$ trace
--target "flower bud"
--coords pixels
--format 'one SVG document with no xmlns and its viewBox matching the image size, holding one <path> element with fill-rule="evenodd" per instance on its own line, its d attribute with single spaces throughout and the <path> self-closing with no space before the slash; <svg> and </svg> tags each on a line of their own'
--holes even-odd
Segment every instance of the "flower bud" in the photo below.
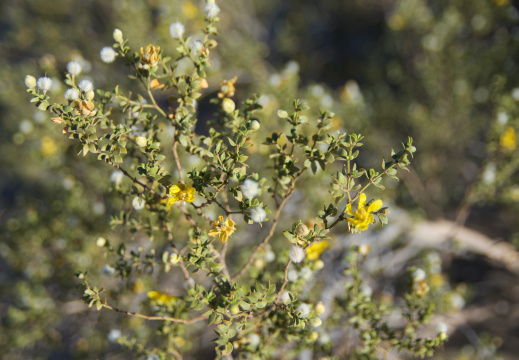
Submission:
<svg viewBox="0 0 519 360">
<path fill-rule="evenodd" d="M 362 244 L 358 246 L 357 250 L 359 254 L 363 256 L 367 256 L 368 255 L 370 251 L 370 247 L 369 246 L 365 244 Z"/>
<path fill-rule="evenodd" d="M 314 306 L 314 311 L 319 315 L 325 312 L 325 308 L 324 304 L 320 301 Z"/>
<path fill-rule="evenodd" d="M 205 89 L 207 89 L 209 86 L 207 79 L 203 78 L 201 79 L 200 80 L 200 88 Z"/>
<path fill-rule="evenodd" d="M 171 254 L 169 258 L 169 262 L 173 264 L 177 264 L 180 260 L 180 256 L 178 254 L 174 253 L 172 254 Z"/>
<path fill-rule="evenodd" d="M 254 261 L 254 267 L 258 269 L 262 269 L 265 265 L 265 262 L 263 258 L 256 258 Z"/>
<path fill-rule="evenodd" d="M 288 117 L 288 113 L 284 110 L 280 110 L 282 109 L 278 110 L 277 114 L 280 118 L 284 118 Z"/>
<path fill-rule="evenodd" d="M 250 125 L 250 129 L 254 131 L 255 131 L 259 130 L 261 126 L 259 121 L 257 120 L 252 120 L 252 121 Z"/>
<path fill-rule="evenodd" d="M 25 80 L 25 84 L 29 89 L 33 89 L 35 88 L 37 83 L 36 78 L 30 75 L 26 75 Z"/>
<path fill-rule="evenodd" d="M 85 95 L 86 99 L 90 101 L 91 100 L 93 99 L 95 95 L 94 91 L 90 90 L 91 91 L 87 91 Z"/>
<path fill-rule="evenodd" d="M 310 231 L 306 225 L 304 224 L 299 224 L 296 229 L 295 232 L 296 235 L 299 236 L 304 236 L 308 235 Z"/>
<path fill-rule="evenodd" d="M 310 320 L 310 322 L 313 328 L 314 327 L 318 327 L 322 325 L 322 321 L 319 317 L 315 317 Z"/>
<path fill-rule="evenodd" d="M 98 247 L 102 247 L 105 246 L 106 242 L 106 239 L 102 237 L 100 237 L 96 240 L 96 244 Z"/>
<path fill-rule="evenodd" d="M 316 331 L 311 332 L 308 338 L 310 341 L 314 341 L 318 339 L 319 335 L 320 334 Z"/>
<path fill-rule="evenodd" d="M 321 260 L 319 259 L 314 262 L 314 270 L 319 270 L 323 268 L 324 266 L 324 262 Z"/>
<path fill-rule="evenodd" d="M 240 311 L 240 309 L 238 305 L 232 305 L 230 308 L 230 313 L 234 315 L 239 313 Z"/>
<path fill-rule="evenodd" d="M 230 114 L 230 113 L 234 112 L 235 108 L 235 104 L 233 100 L 228 98 L 224 98 L 222 102 L 222 108 L 224 111 L 225 112 Z"/>
<path fill-rule="evenodd" d="M 116 28 L 113 32 L 113 38 L 116 42 L 121 43 L 123 40 L 123 35 L 122 31 Z"/>
<path fill-rule="evenodd" d="M 238 305 L 234 305 L 228 310 L 232 313 L 231 314 L 235 315 L 240 312 L 240 307 Z"/>
<path fill-rule="evenodd" d="M 146 137 L 142 136 L 137 136 L 135 140 L 138 146 L 141 147 L 146 147 L 147 143 L 147 141 Z"/>
</svg>

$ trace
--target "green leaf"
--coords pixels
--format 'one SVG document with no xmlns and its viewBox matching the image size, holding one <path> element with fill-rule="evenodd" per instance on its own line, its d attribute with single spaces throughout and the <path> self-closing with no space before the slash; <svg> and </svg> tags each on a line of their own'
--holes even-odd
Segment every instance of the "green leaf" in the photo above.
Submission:
<svg viewBox="0 0 519 360">
<path fill-rule="evenodd" d="M 225 344 L 225 347 L 223 351 L 222 352 L 223 355 L 227 355 L 232 353 L 233 349 L 233 347 L 232 343 L 229 342 Z"/>
</svg>

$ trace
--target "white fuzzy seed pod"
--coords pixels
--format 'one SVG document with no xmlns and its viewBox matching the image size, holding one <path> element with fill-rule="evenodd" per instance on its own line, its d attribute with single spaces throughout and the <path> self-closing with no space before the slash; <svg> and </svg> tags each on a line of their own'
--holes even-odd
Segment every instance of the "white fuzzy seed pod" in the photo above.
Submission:
<svg viewBox="0 0 519 360">
<path fill-rule="evenodd" d="M 293 263 L 299 263 L 303 261 L 305 257 L 306 254 L 304 249 L 298 246 L 293 245 L 289 252 L 289 256 Z"/>
</svg>

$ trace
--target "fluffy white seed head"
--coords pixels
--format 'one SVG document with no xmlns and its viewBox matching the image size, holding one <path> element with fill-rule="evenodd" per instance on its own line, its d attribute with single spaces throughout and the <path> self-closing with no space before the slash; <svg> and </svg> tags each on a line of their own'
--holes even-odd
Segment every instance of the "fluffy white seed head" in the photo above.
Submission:
<svg viewBox="0 0 519 360">
<path fill-rule="evenodd" d="M 200 41 L 195 41 L 190 45 L 191 51 L 194 55 L 198 55 L 203 51 L 204 47 L 203 43 Z"/>
<path fill-rule="evenodd" d="M 280 301 L 284 304 L 286 304 L 289 300 L 290 302 L 290 297 L 289 292 L 284 291 L 280 296 Z"/>
<path fill-rule="evenodd" d="M 287 274 L 287 277 L 289 281 L 293 282 L 297 281 L 298 277 L 298 272 L 296 270 L 292 269 L 293 270 L 289 270 Z"/>
<path fill-rule="evenodd" d="M 82 80 L 78 85 L 79 89 L 84 92 L 92 91 L 94 88 L 93 84 L 91 81 L 87 80 Z"/>
<path fill-rule="evenodd" d="M 114 268 L 109 265 L 105 265 L 102 270 L 101 272 L 103 276 L 110 276 L 114 274 L 115 270 L 115 268 Z"/>
<path fill-rule="evenodd" d="M 117 171 L 112 172 L 111 177 L 111 181 L 115 183 L 116 185 L 120 185 L 122 183 L 124 176 L 124 174 L 119 170 L 115 170 Z"/>
<path fill-rule="evenodd" d="M 206 15 L 208 19 L 213 19 L 217 16 L 220 11 L 220 9 L 214 2 L 214 0 L 212 1 L 208 1 L 208 3 L 206 5 L 204 10 Z"/>
<path fill-rule="evenodd" d="M 312 270 L 309 267 L 305 266 L 305 267 L 301 269 L 301 276 L 304 280 L 308 281 L 312 278 L 313 274 Z"/>
<path fill-rule="evenodd" d="M 121 43 L 123 40 L 123 34 L 121 30 L 116 28 L 113 32 L 113 38 L 116 42 Z"/>
<path fill-rule="evenodd" d="M 134 209 L 138 211 L 143 209 L 145 207 L 145 203 L 144 199 L 141 198 L 136 196 L 137 197 L 134 197 L 132 201 L 132 205 L 134 208 Z"/>
<path fill-rule="evenodd" d="M 416 282 L 420 282 L 425 280 L 426 278 L 426 273 L 423 269 L 417 268 L 413 273 L 413 281 Z"/>
<path fill-rule="evenodd" d="M 107 47 L 103 47 L 100 52 L 100 57 L 103 62 L 108 63 L 112 63 L 115 59 L 117 57 L 117 53 L 116 52 L 112 47 L 106 46 Z"/>
<path fill-rule="evenodd" d="M 64 94 L 65 99 L 71 101 L 77 100 L 79 98 L 79 94 L 77 90 L 75 89 L 67 89 Z"/>
<path fill-rule="evenodd" d="M 81 73 L 82 69 L 81 64 L 75 61 L 72 61 L 67 64 L 67 70 L 70 75 L 75 76 L 79 75 Z"/>
<path fill-rule="evenodd" d="M 301 315 L 299 315 L 303 318 L 305 318 L 309 316 L 311 311 L 311 306 L 308 304 L 303 303 L 298 306 L 297 311 L 301 312 Z"/>
<path fill-rule="evenodd" d="M 363 284 L 362 286 L 361 284 L 359 291 L 360 289 L 360 294 L 364 297 L 371 297 L 373 291 L 371 287 L 369 285 Z"/>
<path fill-rule="evenodd" d="M 260 223 L 264 221 L 265 221 L 267 214 L 265 210 L 262 206 L 257 206 L 255 207 L 249 208 L 247 211 L 248 216 L 253 222 Z"/>
<path fill-rule="evenodd" d="M 120 330 L 116 329 L 112 329 L 108 335 L 108 340 L 113 343 L 116 343 L 119 338 L 121 338 L 122 335 Z"/>
<path fill-rule="evenodd" d="M 246 179 L 240 187 L 242 193 L 246 199 L 250 199 L 253 198 L 258 195 L 259 191 L 259 183 L 255 181 L 250 179 Z"/>
<path fill-rule="evenodd" d="M 289 252 L 289 256 L 293 263 L 299 263 L 303 261 L 305 257 L 306 254 L 304 249 L 298 246 L 293 245 Z"/>
<path fill-rule="evenodd" d="M 170 34 L 174 39 L 178 39 L 182 38 L 184 33 L 185 29 L 183 24 L 179 22 L 176 22 L 171 24 L 169 30 L 170 30 Z"/>
<path fill-rule="evenodd" d="M 264 257 L 265 261 L 268 262 L 272 262 L 276 257 L 275 253 L 271 250 L 270 250 L 268 251 L 267 251 Z"/>
<path fill-rule="evenodd" d="M 36 81 L 35 77 L 34 77 L 30 75 L 26 75 L 25 80 L 25 85 L 30 89 L 34 89 L 36 86 Z"/>
<path fill-rule="evenodd" d="M 43 91 L 47 91 L 51 89 L 52 85 L 52 81 L 50 78 L 46 77 L 42 77 L 38 79 L 37 84 L 38 88 Z"/>
<path fill-rule="evenodd" d="M 248 338 L 248 343 L 252 348 L 256 348 L 259 344 L 261 339 L 260 338 L 257 334 L 253 333 L 251 334 L 249 334 L 247 340 Z"/>
<path fill-rule="evenodd" d="M 436 333 L 438 334 L 442 334 L 442 333 L 446 334 L 448 331 L 448 327 L 445 323 L 441 322 L 436 325 Z"/>
</svg>

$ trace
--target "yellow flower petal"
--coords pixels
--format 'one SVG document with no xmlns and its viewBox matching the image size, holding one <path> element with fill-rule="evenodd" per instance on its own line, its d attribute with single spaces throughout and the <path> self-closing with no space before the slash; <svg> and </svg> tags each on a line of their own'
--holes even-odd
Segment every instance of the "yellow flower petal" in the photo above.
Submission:
<svg viewBox="0 0 519 360">
<path fill-rule="evenodd" d="M 178 184 L 176 185 L 172 185 L 169 190 L 169 194 L 172 196 L 173 196 L 178 193 L 182 191 L 181 185 L 182 186 L 183 186 L 182 184 Z"/>
<path fill-rule="evenodd" d="M 178 199 L 174 197 L 167 199 L 166 205 L 169 209 L 177 200 L 178 202 Z"/>
<path fill-rule="evenodd" d="M 227 232 L 221 232 L 219 238 L 222 243 L 225 243 L 227 241 L 228 237 L 228 236 Z"/>
<path fill-rule="evenodd" d="M 328 241 L 320 241 L 312 244 L 306 248 L 306 258 L 311 261 L 316 260 L 318 259 L 320 254 L 328 247 L 329 243 Z"/>
<path fill-rule="evenodd" d="M 347 213 L 349 215 L 353 216 L 354 214 L 352 210 L 352 208 L 351 203 L 348 203 L 346 207 Z"/>
<path fill-rule="evenodd" d="M 375 200 L 368 206 L 367 211 L 369 213 L 374 212 L 378 210 L 382 207 L 383 203 L 382 200 Z"/>
<path fill-rule="evenodd" d="M 359 203 L 358 207 L 361 208 L 365 206 L 366 200 L 366 195 L 363 193 L 361 193 L 359 197 Z"/>
<path fill-rule="evenodd" d="M 156 291 L 149 291 L 147 295 L 148 295 L 148 298 L 153 300 L 158 298 L 159 297 L 159 293 Z"/>
<path fill-rule="evenodd" d="M 235 224 L 233 220 L 229 218 L 227 218 L 226 222 L 225 220 L 225 225 L 230 228 L 234 228 Z"/>
</svg>

